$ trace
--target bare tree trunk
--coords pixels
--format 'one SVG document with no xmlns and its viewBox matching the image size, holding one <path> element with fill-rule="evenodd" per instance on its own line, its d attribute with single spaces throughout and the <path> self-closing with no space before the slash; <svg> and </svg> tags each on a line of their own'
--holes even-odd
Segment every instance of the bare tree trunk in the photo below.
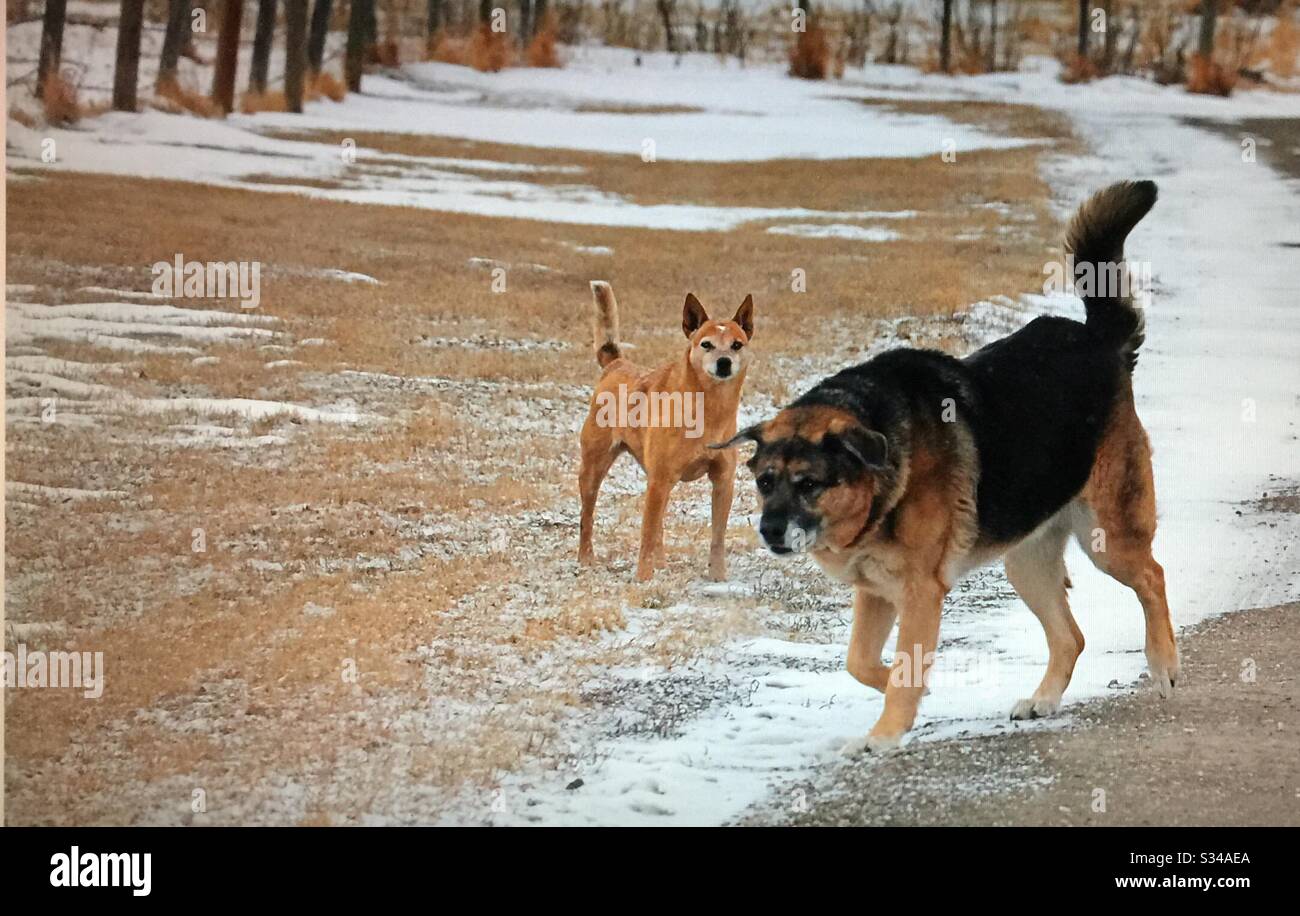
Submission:
<svg viewBox="0 0 1300 916">
<path fill-rule="evenodd" d="M 951 30 L 953 14 L 954 0 L 943 0 L 940 43 L 940 66 L 943 73 L 951 73 Z"/>
<path fill-rule="evenodd" d="M 42 37 L 37 75 L 36 94 L 38 98 L 43 97 L 44 85 L 48 74 L 58 70 L 61 59 L 64 27 L 66 16 L 66 0 L 46 0 L 42 29 Z"/>
<path fill-rule="evenodd" d="M 345 77 L 349 92 L 360 92 L 365 50 L 369 29 L 369 7 L 374 0 L 351 0 L 351 4 L 345 61 Z"/>
<path fill-rule="evenodd" d="M 323 67 L 324 51 L 332 9 L 332 0 L 315 0 L 311 18 L 307 49 L 307 62 L 310 73 L 314 76 L 319 74 Z"/>
<path fill-rule="evenodd" d="M 432 38 L 443 26 L 443 0 L 428 0 L 427 7 L 427 36 Z"/>
<path fill-rule="evenodd" d="M 137 105 L 137 89 L 144 0 L 122 0 L 117 41 L 112 106 L 115 110 L 135 112 Z"/>
<path fill-rule="evenodd" d="M 521 45 L 526 46 L 531 37 L 534 26 L 531 16 L 531 5 L 530 0 L 518 0 L 519 12 L 519 41 Z"/>
<path fill-rule="evenodd" d="M 534 32 L 546 25 L 546 20 L 548 5 L 548 0 L 534 0 L 533 11 Z"/>
<path fill-rule="evenodd" d="M 1217 9 L 1216 0 L 1201 0 L 1201 16 L 1198 47 L 1198 52 L 1205 61 L 1210 61 L 1213 56 Z"/>
<path fill-rule="evenodd" d="M 214 100 L 224 113 L 234 111 L 235 80 L 237 67 L 243 0 L 224 0 L 221 25 L 219 34 L 212 94 Z"/>
<path fill-rule="evenodd" d="M 1113 70 L 1119 35 L 1119 31 L 1112 19 L 1114 0 L 1104 0 L 1102 6 L 1105 27 L 1102 60 L 1102 72 L 1109 74 Z"/>
<path fill-rule="evenodd" d="M 997 0 L 990 0 L 990 37 L 988 62 L 987 66 L 990 73 L 996 70 L 996 55 L 998 24 L 998 17 Z"/>
<path fill-rule="evenodd" d="M 673 53 L 677 51 L 672 21 L 673 8 L 675 5 L 675 0 L 656 0 L 658 9 L 662 19 L 666 34 L 666 48 L 668 52 Z"/>
<path fill-rule="evenodd" d="M 486 24 L 490 23 L 493 8 L 492 4 L 493 0 L 480 0 L 479 7 L 479 23 Z"/>
<path fill-rule="evenodd" d="M 1079 0 L 1078 34 L 1077 53 L 1080 59 L 1086 58 L 1088 53 L 1089 33 L 1088 29 L 1089 9 L 1089 0 Z"/>
<path fill-rule="evenodd" d="M 256 93 L 265 93 L 268 82 L 269 61 L 273 43 L 277 9 L 277 0 L 259 0 L 258 11 L 250 70 L 249 90 Z"/>
<path fill-rule="evenodd" d="M 285 92 L 287 110 L 294 113 L 302 113 L 307 54 L 308 12 L 308 0 L 285 0 L 286 35 Z"/>
<path fill-rule="evenodd" d="M 170 0 L 168 19 L 161 52 L 159 68 L 155 85 L 160 88 L 169 83 L 175 83 L 179 65 L 179 58 L 188 37 L 191 0 Z"/>
</svg>

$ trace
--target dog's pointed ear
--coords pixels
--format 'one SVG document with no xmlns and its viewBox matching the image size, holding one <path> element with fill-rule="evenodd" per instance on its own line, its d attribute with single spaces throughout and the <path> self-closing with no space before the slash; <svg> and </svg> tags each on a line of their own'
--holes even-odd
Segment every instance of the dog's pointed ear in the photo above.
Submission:
<svg viewBox="0 0 1300 916">
<path fill-rule="evenodd" d="M 689 339 L 709 318 L 704 308 L 693 293 L 687 293 L 683 311 L 683 331 Z"/>
<path fill-rule="evenodd" d="M 753 313 L 754 307 L 752 294 L 746 296 L 733 319 L 734 322 L 742 328 L 748 340 L 752 340 L 754 333 Z"/>
<path fill-rule="evenodd" d="M 720 450 L 734 447 L 747 440 L 762 444 L 761 435 L 763 423 L 758 423 L 739 431 L 735 436 L 725 442 L 709 445 L 708 448 L 714 450 Z"/>
<path fill-rule="evenodd" d="M 823 447 L 830 450 L 837 450 L 849 456 L 866 470 L 878 470 L 887 466 L 889 454 L 888 441 L 883 434 L 860 426 L 854 426 L 839 432 L 826 434 L 823 440 Z"/>
</svg>

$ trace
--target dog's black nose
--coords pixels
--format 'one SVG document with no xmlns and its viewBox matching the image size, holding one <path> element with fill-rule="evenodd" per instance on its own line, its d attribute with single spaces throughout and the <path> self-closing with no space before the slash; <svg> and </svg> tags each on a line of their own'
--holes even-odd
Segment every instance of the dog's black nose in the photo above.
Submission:
<svg viewBox="0 0 1300 916">
<path fill-rule="evenodd" d="M 723 377 L 728 377 L 731 373 L 732 367 L 730 358 L 726 357 L 720 357 L 715 364 L 715 370 L 718 376 Z"/>
<path fill-rule="evenodd" d="M 767 517 L 761 519 L 759 528 L 760 534 L 766 544 L 776 552 L 784 552 L 788 549 L 784 543 L 786 524 L 783 520 Z"/>
</svg>

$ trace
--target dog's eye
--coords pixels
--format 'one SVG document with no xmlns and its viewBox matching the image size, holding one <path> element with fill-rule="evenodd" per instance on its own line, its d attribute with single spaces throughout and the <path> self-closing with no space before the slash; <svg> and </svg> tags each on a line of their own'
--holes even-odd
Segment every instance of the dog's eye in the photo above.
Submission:
<svg viewBox="0 0 1300 916">
<path fill-rule="evenodd" d="M 742 349 L 743 345 L 740 341 L 736 341 L 732 343 L 731 348 L 734 351 L 738 351 Z"/>
<path fill-rule="evenodd" d="M 759 492 L 765 495 L 770 494 L 774 487 L 774 476 L 770 473 L 765 473 L 758 477 L 756 481 Z"/>
<path fill-rule="evenodd" d="M 714 344 L 708 340 L 701 342 L 701 348 L 707 351 L 714 349 Z"/>
<path fill-rule="evenodd" d="M 816 492 L 822 488 L 822 483 L 818 479 L 810 477 L 804 477 L 795 482 L 795 486 L 800 493 L 805 495 L 809 495 Z"/>
</svg>

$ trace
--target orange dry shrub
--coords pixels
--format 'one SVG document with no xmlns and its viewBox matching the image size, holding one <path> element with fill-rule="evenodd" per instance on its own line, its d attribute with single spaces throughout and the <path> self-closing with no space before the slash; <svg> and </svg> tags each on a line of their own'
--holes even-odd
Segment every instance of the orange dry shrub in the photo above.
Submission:
<svg viewBox="0 0 1300 916">
<path fill-rule="evenodd" d="M 367 63 L 390 67 L 398 66 L 400 62 L 400 55 L 398 42 L 392 38 L 373 43 L 367 50 Z"/>
<path fill-rule="evenodd" d="M 1099 69 L 1091 57 L 1074 54 L 1068 58 L 1060 74 L 1060 80 L 1067 84 L 1075 84 L 1089 82 L 1099 76 Z"/>
<path fill-rule="evenodd" d="M 819 26 L 810 25 L 805 32 L 800 32 L 790 54 L 789 75 L 799 78 L 817 80 L 825 79 L 830 71 L 831 59 L 831 50 L 824 31 Z"/>
<path fill-rule="evenodd" d="M 313 98 L 325 97 L 335 102 L 341 102 L 346 96 L 346 87 L 340 80 L 331 73 L 323 71 L 314 75 L 307 89 L 307 94 Z"/>
<path fill-rule="evenodd" d="M 85 112 L 79 102 L 77 89 L 57 71 L 50 71 L 47 76 L 44 83 L 41 101 L 47 123 L 51 125 L 68 125 L 76 123 Z"/>
<path fill-rule="evenodd" d="M 205 118 L 218 117 L 221 113 L 219 106 L 207 95 L 185 87 L 174 79 L 168 79 L 158 84 L 155 89 L 155 95 L 159 98 L 170 102 L 184 110 Z"/>
<path fill-rule="evenodd" d="M 1289 79 L 1297 73 L 1297 59 L 1300 54 L 1300 31 L 1296 27 L 1291 14 L 1287 9 L 1279 12 L 1278 19 L 1270 35 L 1266 54 L 1272 75 L 1282 79 Z"/>
<path fill-rule="evenodd" d="M 558 68 L 562 66 L 557 49 L 557 37 L 558 29 L 554 13 L 548 10 L 542 25 L 536 32 L 525 52 L 525 61 L 528 67 L 549 68 Z"/>
<path fill-rule="evenodd" d="M 240 111 L 245 114 L 252 114 L 260 112 L 284 112 L 288 110 L 285 94 L 281 91 L 269 91 L 260 93 L 251 91 L 245 93 L 242 97 L 239 104 Z"/>
<path fill-rule="evenodd" d="M 1190 66 L 1187 83 L 1188 92 L 1226 96 L 1230 95 L 1237 81 L 1237 73 L 1212 60 L 1208 60 L 1199 54 L 1193 54 L 1190 60 Z"/>
<path fill-rule="evenodd" d="M 503 32 L 494 32 L 488 23 L 483 23 L 476 31 L 471 40 L 468 51 L 468 61 L 470 66 L 481 72 L 498 72 L 510 64 L 511 48 L 507 35 Z"/>
</svg>

